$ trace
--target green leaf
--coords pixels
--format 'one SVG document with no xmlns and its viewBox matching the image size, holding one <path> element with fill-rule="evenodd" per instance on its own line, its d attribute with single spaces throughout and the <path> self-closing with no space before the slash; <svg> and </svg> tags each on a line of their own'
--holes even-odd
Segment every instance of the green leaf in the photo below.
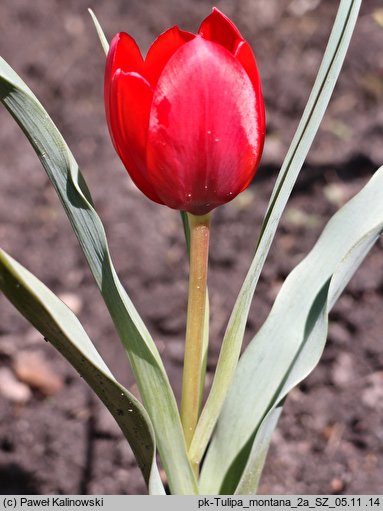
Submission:
<svg viewBox="0 0 383 511">
<path fill-rule="evenodd" d="M 202 458 L 230 387 L 239 357 L 250 307 L 259 277 L 268 253 L 285 206 L 319 126 L 328 104 L 345 56 L 357 18 L 361 0 L 342 0 L 328 44 L 313 88 L 301 120 L 277 179 L 261 229 L 254 258 L 236 301 L 226 330 L 210 394 L 201 415 L 189 452 L 190 459 L 198 462 Z M 216 469 L 206 459 L 203 477 L 215 479 L 214 473 L 207 473 Z"/>
<path fill-rule="evenodd" d="M 92 20 L 94 24 L 102 47 L 106 55 L 107 55 L 109 48 L 109 44 L 100 24 L 97 18 L 92 9 L 89 8 L 88 10 L 92 18 Z"/>
<path fill-rule="evenodd" d="M 265 456 L 258 449 L 265 453 L 278 416 L 277 408 L 281 407 L 282 401 L 291 389 L 311 372 L 319 360 L 325 344 L 329 311 L 351 277 L 383 231 L 383 167 L 381 167 L 364 188 L 331 219 L 314 247 L 306 257 L 291 273 L 286 280 L 265 323 L 246 349 L 239 362 L 232 385 L 213 436 L 206 467 L 207 472 L 202 476 L 201 493 L 255 493 Z"/>
<path fill-rule="evenodd" d="M 156 446 L 153 428 L 147 412 L 139 401 L 115 379 L 84 330 L 81 324 L 71 310 L 38 279 L 10 256 L 0 249 L 0 288 L 7 297 L 26 319 L 30 321 L 55 348 L 68 360 L 100 398 L 112 414 L 131 446 L 151 494 L 161 495 L 165 493 L 156 464 Z"/>
<path fill-rule="evenodd" d="M 187 214 L 185 211 L 181 211 L 180 214 L 183 226 L 187 250 L 188 255 L 190 255 L 190 232 L 189 223 L 188 219 Z"/>
<path fill-rule="evenodd" d="M 327 334 L 327 325 L 328 317 L 327 302 L 330 280 L 328 280 L 319 292 L 308 314 L 302 341 L 290 365 L 282 376 L 278 375 L 281 383 L 281 391 L 276 393 L 276 401 L 273 397 L 273 405 L 266 410 L 266 414 L 256 431 L 255 436 L 251 435 L 247 445 L 241 450 L 248 458 L 238 463 L 237 459 L 231 466 L 230 470 L 236 474 L 230 482 L 226 476 L 223 487 L 230 486 L 234 494 L 255 494 L 261 477 L 272 435 L 282 411 L 285 395 L 314 368 L 318 362 L 323 351 Z M 237 488 L 238 475 L 242 473 Z"/>
<path fill-rule="evenodd" d="M 82 248 L 94 277 L 104 299 L 126 351 L 144 404 L 154 427 L 158 449 L 167 475 L 172 493 L 183 494 L 192 494 L 197 492 L 197 485 L 188 460 L 177 404 L 156 346 L 146 327 L 120 282 L 113 267 L 103 226 L 93 206 L 89 191 L 73 156 L 60 133 L 40 103 L 21 79 L 4 60 L 0 58 L 0 99 L 23 130 L 37 154 L 60 199 Z"/>
<path fill-rule="evenodd" d="M 245 495 L 248 494 L 255 494 L 258 483 L 262 474 L 262 470 L 266 459 L 272 434 L 276 426 L 282 411 L 282 405 L 278 405 L 270 411 L 263 421 L 258 431 L 252 446 L 250 455 L 247 463 L 246 468 L 243 472 L 240 482 L 235 490 L 235 494 Z M 237 466 L 232 464 L 233 479 L 235 482 L 238 478 L 236 472 Z M 243 449 L 243 455 L 246 456 L 246 449 Z M 230 481 L 228 486 L 231 486 Z"/>
</svg>

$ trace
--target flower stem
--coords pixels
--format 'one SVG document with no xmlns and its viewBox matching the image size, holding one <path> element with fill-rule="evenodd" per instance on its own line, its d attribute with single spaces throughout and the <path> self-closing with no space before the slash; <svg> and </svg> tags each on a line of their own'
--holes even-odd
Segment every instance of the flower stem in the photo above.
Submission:
<svg viewBox="0 0 383 511">
<path fill-rule="evenodd" d="M 186 334 L 181 406 L 181 417 L 187 449 L 190 446 L 200 413 L 201 377 L 203 358 L 203 342 L 206 308 L 206 291 L 208 260 L 210 215 L 196 216 L 188 213 L 188 218 L 190 233 L 190 268 Z"/>
</svg>

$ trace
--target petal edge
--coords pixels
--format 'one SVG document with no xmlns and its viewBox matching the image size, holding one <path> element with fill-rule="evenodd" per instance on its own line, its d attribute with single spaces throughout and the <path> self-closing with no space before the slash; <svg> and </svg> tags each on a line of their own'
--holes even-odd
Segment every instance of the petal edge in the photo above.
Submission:
<svg viewBox="0 0 383 511">
<path fill-rule="evenodd" d="M 153 93 L 151 87 L 144 78 L 136 73 L 126 73 L 117 69 L 111 84 L 111 95 L 113 99 L 110 104 L 110 120 L 109 127 L 116 150 L 134 183 L 147 197 L 155 202 L 162 204 L 148 177 L 146 167 L 146 147 L 149 116 Z"/>
<path fill-rule="evenodd" d="M 205 39 L 217 43 L 221 45 L 234 54 L 238 46 L 244 39 L 238 29 L 233 22 L 218 9 L 214 7 L 211 14 L 204 19 L 197 33 Z"/>
<path fill-rule="evenodd" d="M 174 26 L 161 34 L 153 43 L 149 49 L 145 60 L 144 69 L 144 76 L 151 84 L 154 89 L 156 85 L 159 77 L 163 69 L 169 60 L 178 49 L 185 44 L 195 38 L 195 35 L 189 32 L 180 30 L 178 26 Z"/>
</svg>

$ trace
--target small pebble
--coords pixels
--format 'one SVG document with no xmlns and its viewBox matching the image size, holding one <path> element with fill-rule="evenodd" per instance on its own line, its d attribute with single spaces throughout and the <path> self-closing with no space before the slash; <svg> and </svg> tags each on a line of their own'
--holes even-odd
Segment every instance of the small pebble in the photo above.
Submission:
<svg viewBox="0 0 383 511">
<path fill-rule="evenodd" d="M 337 493 L 341 492 L 344 488 L 344 484 L 342 480 L 338 478 L 334 478 L 333 480 L 332 478 L 330 485 L 332 492 Z"/>
<path fill-rule="evenodd" d="M 362 401 L 364 404 L 381 412 L 383 411 L 383 371 L 378 371 L 368 376 L 368 384 L 362 395 Z"/>
<path fill-rule="evenodd" d="M 30 399 L 32 394 L 30 388 L 23 383 L 17 380 L 14 374 L 10 369 L 6 367 L 2 367 L 0 370 L 0 394 L 4 396 L 8 400 L 18 404 L 23 404 L 27 403 Z"/>
<path fill-rule="evenodd" d="M 60 391 L 64 383 L 63 378 L 56 373 L 55 370 L 48 361 L 44 358 L 42 354 L 36 351 L 20 351 L 15 357 L 13 368 L 18 379 L 29 386 L 30 388 L 35 389 L 45 396 L 50 396 L 55 394 Z"/>
<path fill-rule="evenodd" d="M 355 379 L 356 375 L 352 356 L 348 353 L 344 352 L 340 352 L 336 359 L 335 363 L 332 370 L 332 379 L 335 385 L 340 387 L 347 386 Z"/>
</svg>

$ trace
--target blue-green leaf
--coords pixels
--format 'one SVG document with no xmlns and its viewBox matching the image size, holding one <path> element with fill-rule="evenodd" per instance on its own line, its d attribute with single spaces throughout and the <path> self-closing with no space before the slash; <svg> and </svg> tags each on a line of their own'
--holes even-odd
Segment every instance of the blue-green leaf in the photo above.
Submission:
<svg viewBox="0 0 383 511">
<path fill-rule="evenodd" d="M 229 321 L 225 334 L 210 394 L 201 415 L 189 452 L 190 458 L 197 462 L 202 459 L 232 381 L 239 357 L 248 316 L 255 289 L 281 217 L 291 192 L 325 112 L 344 60 L 357 18 L 361 0 L 342 0 L 318 74 L 306 107 L 277 179 L 262 226 L 254 258 L 238 296 Z M 209 463 L 208 455 L 202 477 L 215 479 L 215 467 Z M 212 473 L 208 474 L 209 469 Z"/>
<path fill-rule="evenodd" d="M 145 409 L 139 401 L 115 379 L 84 330 L 81 324 L 71 310 L 38 279 L 10 256 L 0 249 L 0 289 L 15 306 L 41 333 L 73 366 L 96 393 L 107 407 L 119 425 L 130 444 L 147 483 L 150 493 L 160 495 L 165 493 L 156 464 L 156 445 L 153 427 Z"/>
<path fill-rule="evenodd" d="M 375 174 L 365 187 L 330 220 L 315 246 L 302 262 L 293 270 L 286 280 L 265 323 L 246 349 L 239 362 L 232 385 L 213 436 L 208 459 L 207 474 L 212 474 L 214 469 L 214 477 L 202 477 L 201 492 L 206 493 L 255 493 L 264 459 L 257 450 L 264 452 L 275 424 L 275 411 L 290 390 L 311 372 L 319 360 L 325 344 L 329 311 L 351 277 L 383 231 L 383 166 Z"/>
<path fill-rule="evenodd" d="M 42 106 L 27 86 L 4 60 L 0 58 L 0 99 L 23 130 L 37 154 L 60 199 L 88 262 L 90 268 L 107 306 L 126 351 L 145 407 L 151 419 L 155 431 L 157 444 L 161 459 L 169 480 L 171 491 L 177 494 L 192 494 L 197 492 L 197 485 L 187 455 L 177 404 L 156 346 L 146 327 L 119 280 L 112 263 L 103 226 L 94 208 L 88 188 L 73 156 L 60 133 Z"/>
</svg>

